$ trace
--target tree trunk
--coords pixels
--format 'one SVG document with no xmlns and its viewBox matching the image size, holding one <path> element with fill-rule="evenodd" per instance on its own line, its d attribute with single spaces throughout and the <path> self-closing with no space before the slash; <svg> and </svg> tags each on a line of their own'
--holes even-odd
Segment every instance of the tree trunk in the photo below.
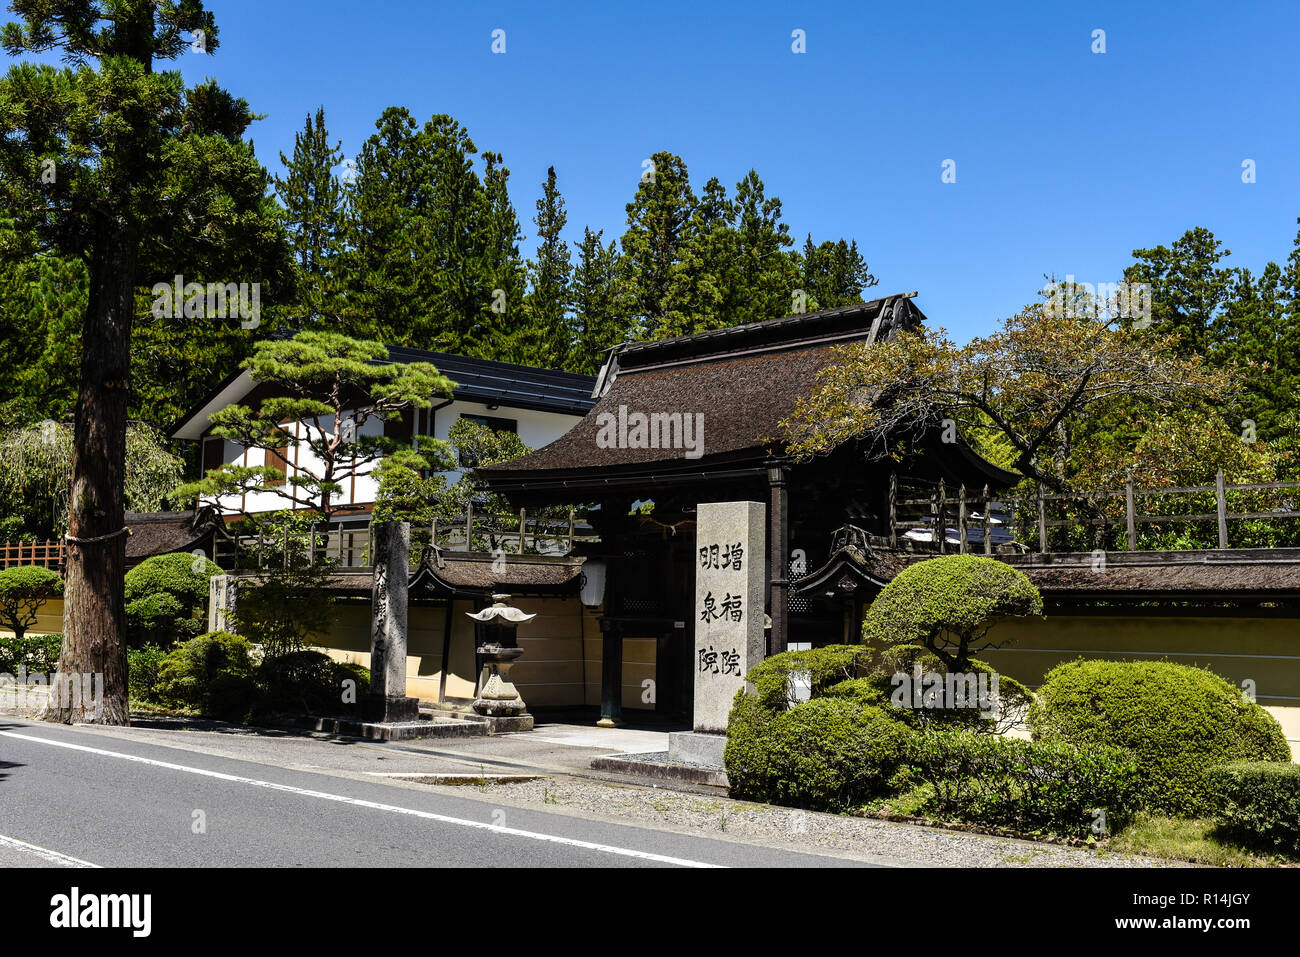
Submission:
<svg viewBox="0 0 1300 957">
<path fill-rule="evenodd" d="M 72 687 L 91 687 L 85 676 L 102 675 L 102 701 L 85 700 L 85 696 L 52 696 L 47 720 L 123 725 L 129 722 L 124 606 L 125 527 L 123 497 L 130 358 L 137 246 L 134 228 L 124 217 L 100 214 L 91 258 L 88 306 L 83 320 L 81 382 L 75 421 L 64 608 L 64 632 L 58 672 L 72 677 Z"/>
</svg>

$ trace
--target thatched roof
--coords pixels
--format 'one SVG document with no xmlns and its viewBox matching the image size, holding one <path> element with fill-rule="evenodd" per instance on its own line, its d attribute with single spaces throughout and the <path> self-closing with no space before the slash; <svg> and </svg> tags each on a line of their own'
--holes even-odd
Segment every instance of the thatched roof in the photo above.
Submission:
<svg viewBox="0 0 1300 957">
<path fill-rule="evenodd" d="M 580 583 L 584 558 L 507 554 L 503 561 L 491 554 L 439 551 L 424 554 L 409 583 L 411 596 L 444 598 L 453 595 L 485 596 L 501 591 L 517 594 L 558 595 L 576 593 Z M 373 568 L 342 568 L 329 578 L 328 585 L 334 591 L 358 595 L 370 593 L 373 581 Z"/>
<path fill-rule="evenodd" d="M 779 422 L 793 411 L 797 399 L 810 395 L 818 374 L 830 364 L 835 345 L 887 338 L 899 329 L 918 327 L 925 318 L 908 297 L 894 296 L 865 303 L 781 319 L 753 323 L 662 341 L 624 344 L 614 351 L 600 379 L 598 403 L 577 425 L 554 442 L 518 459 L 477 470 L 492 487 L 559 479 L 562 473 L 581 470 L 594 475 L 643 472 L 648 468 L 707 469 L 722 461 L 731 464 L 747 460 L 759 463 L 782 450 Z M 703 416 L 702 454 L 691 458 L 679 442 L 677 447 L 603 447 L 597 436 L 611 422 L 627 422 L 632 413 Z"/>
<path fill-rule="evenodd" d="M 125 512 L 125 523 L 129 530 L 125 545 L 127 564 L 134 564 L 156 555 L 174 552 L 187 552 L 199 548 L 211 555 L 210 540 L 214 530 L 207 512 L 196 513 L 192 511 L 147 513 Z"/>
<path fill-rule="evenodd" d="M 1071 596 L 1082 598 L 1169 599 L 1221 597 L 1236 600 L 1300 597 L 1300 549 L 1230 549 L 1169 552 L 1106 552 L 1104 565 L 1093 558 L 1092 553 L 1067 553 L 997 556 L 1025 573 L 1047 598 L 1062 599 Z"/>
</svg>

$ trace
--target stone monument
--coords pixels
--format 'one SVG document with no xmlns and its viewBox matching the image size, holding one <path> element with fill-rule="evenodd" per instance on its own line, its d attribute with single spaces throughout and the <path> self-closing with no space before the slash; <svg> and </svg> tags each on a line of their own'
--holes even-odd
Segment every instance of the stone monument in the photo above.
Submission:
<svg viewBox="0 0 1300 957">
<path fill-rule="evenodd" d="M 697 509 L 695 554 L 696 586 L 693 612 L 695 643 L 692 665 L 694 690 L 694 731 L 669 735 L 669 762 L 721 767 L 728 717 L 736 691 L 744 687 L 747 671 L 765 657 L 764 598 L 766 547 L 766 505 L 756 502 L 701 503 Z"/>
<path fill-rule="evenodd" d="M 209 577 L 208 632 L 222 631 L 234 633 L 236 627 L 234 619 L 237 601 L 236 579 L 233 575 L 219 574 Z"/>
<path fill-rule="evenodd" d="M 388 723 L 417 721 L 419 717 L 419 699 L 406 696 L 407 645 L 410 527 L 408 522 L 386 522 L 372 524 L 374 577 L 372 586 L 371 685 L 362 713 L 368 721 Z"/>
</svg>

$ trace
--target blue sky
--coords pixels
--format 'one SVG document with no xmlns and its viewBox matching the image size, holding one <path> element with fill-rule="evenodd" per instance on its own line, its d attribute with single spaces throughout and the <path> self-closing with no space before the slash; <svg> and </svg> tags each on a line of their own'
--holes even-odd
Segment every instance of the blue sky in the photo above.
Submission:
<svg viewBox="0 0 1300 957">
<path fill-rule="evenodd" d="M 252 131 L 260 157 L 275 171 L 308 112 L 323 104 L 331 131 L 351 157 L 385 106 L 405 105 L 420 119 L 445 111 L 467 126 L 478 148 L 502 152 L 512 173 L 512 197 L 527 230 L 546 167 L 554 163 L 568 207 L 571 243 L 587 224 L 618 236 L 645 157 L 662 148 L 685 158 L 697 189 L 713 174 L 731 186 L 752 166 L 784 204 L 785 217 L 797 239 L 856 238 L 884 292 L 918 290 L 921 309 L 961 339 L 990 330 L 997 319 L 1033 299 L 1045 272 L 1092 282 L 1116 281 L 1134 248 L 1171 242 L 1190 226 L 1208 226 L 1252 270 L 1289 255 L 1300 215 L 1300 127 L 1296 114 L 1300 3 L 1127 3 L 722 3 L 460 4 L 408 0 L 208 0 L 221 30 L 221 47 L 213 58 L 187 54 L 180 63 L 190 81 L 212 75 L 266 116 Z M 492 30 L 506 30 L 506 53 L 492 54 Z M 1243 185 L 1241 163 L 1255 160 L 1258 182 Z M 956 161 L 956 183 L 940 182 L 944 159 Z M 794 29 L 806 31 L 806 54 L 791 52 Z M 1106 53 L 1091 52 L 1095 29 L 1105 30 Z"/>
</svg>

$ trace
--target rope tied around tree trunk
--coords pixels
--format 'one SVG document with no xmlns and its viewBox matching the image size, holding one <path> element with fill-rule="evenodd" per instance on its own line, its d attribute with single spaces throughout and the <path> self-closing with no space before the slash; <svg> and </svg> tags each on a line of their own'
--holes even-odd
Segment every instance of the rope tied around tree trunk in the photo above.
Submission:
<svg viewBox="0 0 1300 957">
<path fill-rule="evenodd" d="M 89 537 L 77 537 L 73 536 L 69 533 L 65 533 L 64 537 L 66 541 L 77 544 L 88 544 L 102 541 L 116 537 L 123 534 L 131 534 L 129 527 L 123 526 L 119 530 L 99 536 Z"/>
</svg>

